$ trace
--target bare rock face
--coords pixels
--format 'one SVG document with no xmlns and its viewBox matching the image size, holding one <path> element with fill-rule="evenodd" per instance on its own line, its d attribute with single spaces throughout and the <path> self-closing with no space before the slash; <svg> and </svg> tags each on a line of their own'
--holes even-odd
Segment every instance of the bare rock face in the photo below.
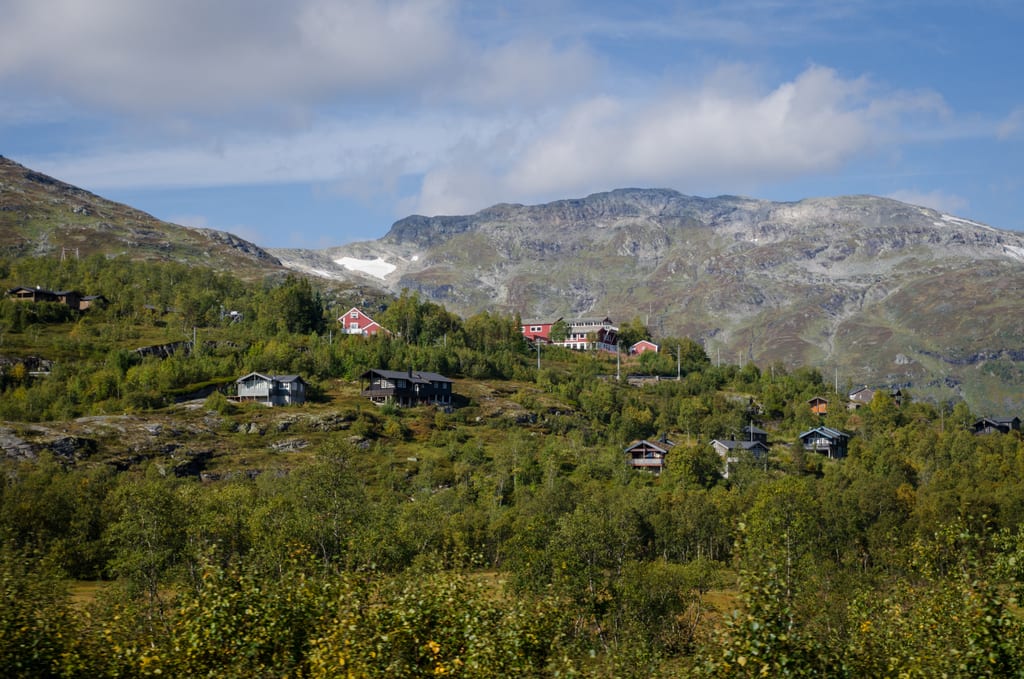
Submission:
<svg viewBox="0 0 1024 679">
<path fill-rule="evenodd" d="M 1024 309 L 1018 292 L 1024 288 L 1024 240 L 1019 234 L 894 200 L 870 196 L 843 196 L 781 203 L 731 196 L 703 199 L 668 190 L 625 189 L 541 205 L 497 205 L 469 216 L 409 217 L 395 223 L 385 238 L 312 253 L 293 251 L 280 257 L 284 266 L 315 268 L 323 275 L 378 285 L 396 294 L 406 287 L 465 316 L 486 309 L 520 313 L 523 317 L 608 315 L 617 320 L 642 319 L 657 337 L 685 335 L 704 341 L 708 349 L 736 360 L 823 367 L 857 383 L 912 385 L 943 397 L 963 396 L 982 406 L 991 397 L 1004 409 L 1008 390 L 1024 393 L 1024 385 L 1008 384 L 1005 375 L 1024 375 L 1024 367 L 985 369 L 997 361 L 1015 367 L 1024 345 Z M 351 262 L 383 262 L 392 267 L 383 275 L 352 267 Z"/>
<path fill-rule="evenodd" d="M 0 450 L 6 458 L 28 460 L 37 458 L 37 452 L 35 448 L 32 444 L 15 434 L 14 430 L 6 427 L 0 427 Z"/>
<path fill-rule="evenodd" d="M 48 443 L 48 447 L 56 457 L 61 458 L 67 461 L 77 461 L 85 458 L 97 452 L 98 448 L 97 442 L 92 439 L 74 436 L 60 436 Z"/>
</svg>

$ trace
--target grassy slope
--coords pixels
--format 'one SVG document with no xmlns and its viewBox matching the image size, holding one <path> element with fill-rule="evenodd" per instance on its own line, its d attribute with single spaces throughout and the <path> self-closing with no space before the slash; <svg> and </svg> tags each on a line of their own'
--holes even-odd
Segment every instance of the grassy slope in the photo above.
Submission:
<svg viewBox="0 0 1024 679">
<path fill-rule="evenodd" d="M 232 246 L 226 236 L 219 239 L 206 232 L 164 222 L 131 207 L 114 202 L 29 169 L 0 156 L 0 255 L 25 256 L 71 256 L 85 257 L 93 254 L 116 255 L 122 254 L 145 259 L 175 261 L 231 270 L 243 278 L 258 279 L 276 270 L 284 272 L 274 259 L 261 255 L 259 249 L 236 239 L 237 247 Z M 247 254 L 240 247 L 251 250 Z"/>
</svg>

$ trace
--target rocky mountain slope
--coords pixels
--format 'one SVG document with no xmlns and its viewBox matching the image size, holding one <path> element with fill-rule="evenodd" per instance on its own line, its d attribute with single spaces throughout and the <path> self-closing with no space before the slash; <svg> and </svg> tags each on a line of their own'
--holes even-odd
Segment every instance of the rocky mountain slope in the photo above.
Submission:
<svg viewBox="0 0 1024 679">
<path fill-rule="evenodd" d="M 251 278 L 261 277 L 275 270 L 284 271 L 280 262 L 266 251 L 252 243 L 222 231 L 184 227 L 168 223 L 128 206 L 111 201 L 23 166 L 0 155 L 0 255 L 19 256 L 37 256 L 60 255 L 84 257 L 96 253 L 202 264 L 235 271 L 240 276 Z"/>
<path fill-rule="evenodd" d="M 469 216 L 411 217 L 396 222 L 385 238 L 317 251 L 263 249 L 228 233 L 177 226 L 31 170 L 0 156 L 0 255 L 120 254 L 201 264 L 253 278 L 291 270 L 394 294 L 408 288 L 465 315 L 485 309 L 542 317 L 606 314 L 619 321 L 641 318 L 657 337 L 686 335 L 702 340 L 714 360 L 815 366 L 841 384 L 906 385 L 917 395 L 943 399 L 961 397 L 986 414 L 1020 414 L 1024 409 L 1024 239 L 1021 234 L 887 199 L 853 196 L 780 203 L 736 197 L 698 198 L 667 190 L 626 189 L 534 206 L 500 204 Z"/>
<path fill-rule="evenodd" d="M 1022 235 L 928 209 L 873 196 L 852 196 L 779 203 L 737 197 L 699 198 L 668 190 L 625 189 L 537 206 L 497 205 L 470 216 L 410 217 L 397 222 L 383 239 L 319 251 L 269 250 L 287 266 L 326 277 L 362 280 L 398 292 L 407 287 L 464 314 L 486 309 L 517 312 L 529 318 L 607 314 L 616 320 L 642 319 L 657 336 L 686 335 L 703 340 L 712 359 L 815 366 L 844 384 L 899 384 L 938 398 L 962 396 L 988 410 L 1014 412 L 1024 408 L 1024 239 Z"/>
</svg>

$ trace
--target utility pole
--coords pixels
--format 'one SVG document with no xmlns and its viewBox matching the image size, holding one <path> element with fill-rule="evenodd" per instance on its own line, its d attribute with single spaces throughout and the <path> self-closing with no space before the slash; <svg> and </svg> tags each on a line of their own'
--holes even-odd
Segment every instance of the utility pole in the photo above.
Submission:
<svg viewBox="0 0 1024 679">
<path fill-rule="evenodd" d="M 677 381 L 681 381 L 681 345 L 677 345 Z"/>
</svg>

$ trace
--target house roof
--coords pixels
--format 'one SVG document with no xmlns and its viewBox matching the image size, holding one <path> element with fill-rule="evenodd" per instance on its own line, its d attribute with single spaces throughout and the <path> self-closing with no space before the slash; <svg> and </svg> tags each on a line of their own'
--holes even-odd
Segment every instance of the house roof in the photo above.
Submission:
<svg viewBox="0 0 1024 679">
<path fill-rule="evenodd" d="M 975 421 L 974 426 L 976 427 L 987 424 L 992 425 L 1012 426 L 1015 421 L 1019 422 L 1019 418 L 1014 416 L 1012 417 L 982 417 Z"/>
<path fill-rule="evenodd" d="M 257 377 L 267 381 L 271 381 L 272 377 L 268 375 L 254 371 L 242 376 L 236 380 L 236 384 L 247 380 L 253 377 Z"/>
<path fill-rule="evenodd" d="M 743 428 L 744 433 L 748 433 L 762 435 L 767 435 L 768 432 L 753 425 L 748 425 Z"/>
<path fill-rule="evenodd" d="M 13 294 L 21 292 L 30 292 L 35 294 L 50 295 L 66 295 L 70 291 L 61 291 L 59 292 L 39 287 L 34 288 L 25 286 L 18 286 L 7 290 L 7 295 Z"/>
<path fill-rule="evenodd" d="M 298 375 L 269 375 L 253 371 L 237 379 L 235 383 L 241 383 L 253 377 L 260 378 L 265 381 L 273 381 L 285 383 L 298 382 L 305 381 Z"/>
<path fill-rule="evenodd" d="M 631 452 L 637 448 L 644 447 L 651 449 L 657 452 L 666 453 L 676 445 L 672 442 L 667 440 L 654 442 L 644 439 L 635 441 L 626 448 L 623 452 Z"/>
<path fill-rule="evenodd" d="M 861 400 L 871 400 L 876 390 L 865 385 L 850 392 L 848 396 L 850 399 Z"/>
<path fill-rule="evenodd" d="M 713 445 L 717 443 L 729 450 L 734 450 L 738 448 L 745 450 L 751 450 L 755 448 L 770 449 L 767 445 L 760 441 L 745 441 L 725 440 L 715 439 L 710 442 Z"/>
<path fill-rule="evenodd" d="M 838 440 L 844 438 L 850 438 L 850 435 L 826 426 L 819 426 L 806 431 L 800 434 L 799 437 L 801 440 L 811 435 L 816 434 L 832 440 Z"/>
<path fill-rule="evenodd" d="M 400 371 L 376 369 L 371 369 L 362 374 L 360 378 L 368 378 L 375 375 L 388 379 L 407 379 L 417 383 L 452 382 L 454 381 L 442 375 L 432 372 L 408 370 L 406 371 Z"/>
<path fill-rule="evenodd" d="M 567 323 L 570 331 L 573 332 L 609 329 L 618 330 L 608 318 L 604 319 L 575 319 Z"/>
<path fill-rule="evenodd" d="M 558 317 L 554 319 L 547 318 L 549 319 L 530 318 L 532 319 L 521 319 L 521 325 L 551 325 L 561 320 L 563 320 L 562 317 Z"/>
</svg>

